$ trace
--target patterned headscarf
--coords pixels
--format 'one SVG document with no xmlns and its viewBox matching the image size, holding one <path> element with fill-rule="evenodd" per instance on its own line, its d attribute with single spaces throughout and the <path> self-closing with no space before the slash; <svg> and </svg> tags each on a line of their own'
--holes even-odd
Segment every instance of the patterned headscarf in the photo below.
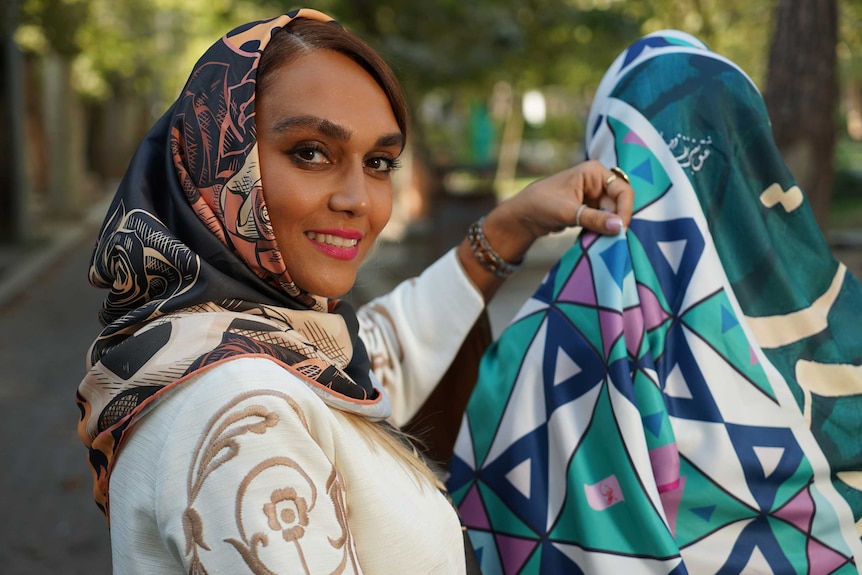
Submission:
<svg viewBox="0 0 862 575">
<path fill-rule="evenodd" d="M 115 456 L 132 424 L 159 401 L 166 391 L 204 369 L 238 357 L 266 356 L 302 377 L 329 404 L 376 420 L 389 416 L 388 400 L 371 373 L 366 351 L 358 336 L 358 321 L 351 306 L 301 291 L 289 277 L 269 220 L 259 173 L 255 123 L 255 80 L 261 53 L 273 35 L 297 17 L 338 24 L 318 11 L 301 9 L 273 19 L 246 24 L 225 35 L 201 57 L 177 101 L 150 131 L 133 158 L 105 219 L 93 255 L 89 275 L 92 284 L 110 290 L 99 316 L 106 327 L 90 348 L 87 374 L 78 388 L 77 400 L 82 413 L 78 435 L 89 448 L 96 502 L 108 514 L 108 479 Z"/>
<path fill-rule="evenodd" d="M 740 69 L 689 35 L 670 31 L 644 37 L 619 56 L 602 81 L 589 116 L 587 143 L 589 157 L 627 170 L 636 194 L 630 229 L 616 237 L 582 233 L 486 354 L 456 445 L 448 484 L 487 575 L 507 573 L 621 573 L 641 575 L 700 573 L 857 573 L 862 550 L 858 531 L 862 525 L 862 327 L 859 323 L 862 285 L 830 252 L 804 196 L 775 146 L 765 105 L 754 84 Z"/>
</svg>

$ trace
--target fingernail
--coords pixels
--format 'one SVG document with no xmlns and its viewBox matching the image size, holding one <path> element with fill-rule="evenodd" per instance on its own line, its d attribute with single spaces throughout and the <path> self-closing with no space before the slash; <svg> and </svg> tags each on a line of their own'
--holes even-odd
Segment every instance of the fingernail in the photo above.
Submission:
<svg viewBox="0 0 862 575">
<path fill-rule="evenodd" d="M 617 218 L 610 218 L 605 222 L 605 226 L 608 231 L 619 233 L 618 232 L 622 229 L 623 223 L 621 219 Z"/>
</svg>

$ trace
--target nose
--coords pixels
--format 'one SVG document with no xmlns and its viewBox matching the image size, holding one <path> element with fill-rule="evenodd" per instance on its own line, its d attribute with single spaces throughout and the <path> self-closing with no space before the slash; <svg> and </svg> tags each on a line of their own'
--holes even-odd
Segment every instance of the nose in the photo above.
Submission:
<svg viewBox="0 0 862 575">
<path fill-rule="evenodd" d="M 370 208 L 370 197 L 367 178 L 362 162 L 349 162 L 340 172 L 339 181 L 335 183 L 336 187 L 329 200 L 330 207 L 335 211 L 345 212 L 353 216 L 359 216 L 366 215 Z"/>
</svg>

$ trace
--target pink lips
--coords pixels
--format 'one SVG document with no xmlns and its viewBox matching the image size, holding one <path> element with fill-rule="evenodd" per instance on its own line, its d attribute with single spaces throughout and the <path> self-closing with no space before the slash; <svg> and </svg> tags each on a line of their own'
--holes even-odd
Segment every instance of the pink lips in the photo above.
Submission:
<svg viewBox="0 0 862 575">
<path fill-rule="evenodd" d="M 306 236 L 313 246 L 325 254 L 336 259 L 348 261 L 355 258 L 358 254 L 358 243 L 363 238 L 363 234 L 359 231 L 347 229 L 325 229 L 306 232 Z"/>
</svg>

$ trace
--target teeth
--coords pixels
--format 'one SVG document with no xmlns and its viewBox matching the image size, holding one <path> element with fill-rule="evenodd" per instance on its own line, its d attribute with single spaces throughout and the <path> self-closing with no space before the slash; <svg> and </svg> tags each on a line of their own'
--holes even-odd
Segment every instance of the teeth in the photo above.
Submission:
<svg viewBox="0 0 862 575">
<path fill-rule="evenodd" d="M 329 234 L 320 234 L 313 232 L 306 232 L 306 236 L 310 239 L 317 242 L 323 243 L 337 247 L 347 248 L 354 247 L 359 241 L 355 239 L 349 239 L 331 235 Z"/>
</svg>

